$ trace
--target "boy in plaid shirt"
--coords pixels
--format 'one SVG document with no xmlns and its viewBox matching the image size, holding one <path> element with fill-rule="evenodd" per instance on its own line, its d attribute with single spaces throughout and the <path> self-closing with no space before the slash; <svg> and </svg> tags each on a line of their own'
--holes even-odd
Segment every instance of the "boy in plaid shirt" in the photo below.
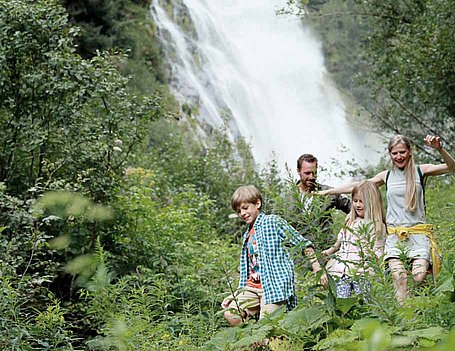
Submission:
<svg viewBox="0 0 455 351">
<path fill-rule="evenodd" d="M 234 192 L 231 201 L 231 206 L 249 227 L 243 237 L 243 242 L 240 260 L 240 279 L 238 291 L 223 300 L 222 307 L 226 309 L 224 315 L 228 323 L 232 326 L 237 326 L 247 319 L 259 313 L 259 318 L 263 318 L 267 313 L 271 313 L 282 305 L 286 305 L 288 309 L 292 309 L 296 304 L 296 298 L 294 288 L 294 263 L 287 246 L 303 246 L 305 255 L 310 259 L 314 273 L 321 269 L 314 252 L 311 242 L 303 237 L 281 217 L 274 215 L 266 215 L 261 211 L 262 201 L 261 195 L 256 187 L 249 185 L 240 187 Z M 322 276 L 321 281 L 325 285 L 326 276 Z"/>
</svg>

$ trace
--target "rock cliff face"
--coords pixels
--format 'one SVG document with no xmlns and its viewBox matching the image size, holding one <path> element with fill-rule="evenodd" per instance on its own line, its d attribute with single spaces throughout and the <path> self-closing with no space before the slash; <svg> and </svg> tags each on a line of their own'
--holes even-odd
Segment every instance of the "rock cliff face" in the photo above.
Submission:
<svg viewBox="0 0 455 351">
<path fill-rule="evenodd" d="M 161 42 L 166 59 L 166 75 L 172 92 L 181 104 L 181 115 L 195 130 L 197 135 L 209 141 L 214 128 L 227 127 L 227 132 L 233 140 L 241 135 L 238 128 L 232 117 L 232 113 L 229 108 L 216 94 L 216 88 L 205 70 L 209 60 L 201 49 L 202 44 L 188 6 L 181 0 L 157 0 L 152 3 L 151 14 L 158 28 L 158 35 Z"/>
</svg>

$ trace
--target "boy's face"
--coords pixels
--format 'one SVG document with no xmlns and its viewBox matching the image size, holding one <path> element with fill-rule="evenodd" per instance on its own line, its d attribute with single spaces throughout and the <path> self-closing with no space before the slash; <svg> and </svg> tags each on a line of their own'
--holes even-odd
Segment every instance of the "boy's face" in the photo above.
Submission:
<svg viewBox="0 0 455 351">
<path fill-rule="evenodd" d="M 256 203 L 252 203 L 242 202 L 239 207 L 237 211 L 237 213 L 241 219 L 249 225 L 255 224 L 254 223 L 260 212 L 261 205 L 261 201 L 259 199 Z"/>
</svg>

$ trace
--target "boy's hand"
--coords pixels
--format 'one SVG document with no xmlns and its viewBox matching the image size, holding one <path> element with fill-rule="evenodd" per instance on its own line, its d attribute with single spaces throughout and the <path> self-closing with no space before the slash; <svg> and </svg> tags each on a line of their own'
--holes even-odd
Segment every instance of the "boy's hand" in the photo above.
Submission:
<svg viewBox="0 0 455 351">
<path fill-rule="evenodd" d="M 224 310 L 224 308 L 228 308 L 230 303 L 231 303 L 233 299 L 232 295 L 231 295 L 227 297 L 226 297 L 221 304 L 221 306 Z"/>
<path fill-rule="evenodd" d="M 322 284 L 324 288 L 327 287 L 328 283 L 328 279 L 326 273 L 325 273 L 321 276 L 320 281 L 321 285 Z"/>
<path fill-rule="evenodd" d="M 326 273 L 323 273 L 320 279 L 320 283 L 324 286 L 322 287 L 326 287 L 328 283 L 328 279 Z M 314 262 L 316 263 L 313 263 L 313 271 L 316 275 L 319 271 L 323 270 L 318 262 Z"/>
<path fill-rule="evenodd" d="M 322 269 L 318 261 L 316 261 L 312 263 L 312 269 L 315 274 L 321 270 Z"/>
</svg>

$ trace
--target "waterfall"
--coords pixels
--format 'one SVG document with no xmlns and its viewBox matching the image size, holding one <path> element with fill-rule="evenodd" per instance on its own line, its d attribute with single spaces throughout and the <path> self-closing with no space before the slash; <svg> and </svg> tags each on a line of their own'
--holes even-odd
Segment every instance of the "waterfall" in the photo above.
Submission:
<svg viewBox="0 0 455 351">
<path fill-rule="evenodd" d="M 358 132 L 346 122 L 344 105 L 337 91 L 327 77 L 320 44 L 308 29 L 304 28 L 298 18 L 277 16 L 276 11 L 286 1 L 270 0 L 153 0 L 151 11 L 164 47 L 170 70 L 170 86 L 173 93 L 181 103 L 197 106 L 200 121 L 210 126 L 219 127 L 227 120 L 232 137 L 243 136 L 252 146 L 253 154 L 257 162 L 264 163 L 274 157 L 283 171 L 285 163 L 294 171 L 297 158 L 303 153 L 312 153 L 317 156 L 323 165 L 334 159 L 342 162 L 354 157 L 360 164 L 364 160 L 378 159 L 375 142 L 366 132 Z"/>
</svg>

